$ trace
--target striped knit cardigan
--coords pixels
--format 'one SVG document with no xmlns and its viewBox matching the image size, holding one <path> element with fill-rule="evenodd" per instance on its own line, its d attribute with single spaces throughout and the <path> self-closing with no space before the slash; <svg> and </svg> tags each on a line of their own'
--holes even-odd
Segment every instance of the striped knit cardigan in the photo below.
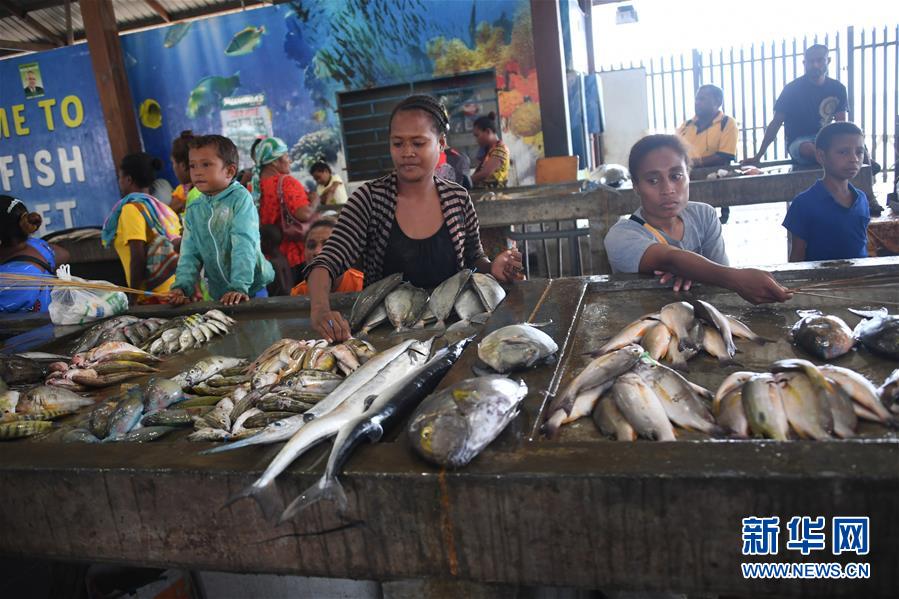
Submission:
<svg viewBox="0 0 899 599">
<path fill-rule="evenodd" d="M 332 234 L 325 244 L 321 253 L 308 265 L 307 274 L 317 267 L 327 268 L 333 280 L 355 265 L 361 254 L 365 287 L 383 278 L 383 264 L 393 223 L 395 219 L 397 191 L 397 178 L 395 172 L 364 184 L 354 192 L 342 210 Z M 478 219 L 470 196 L 462 186 L 434 176 L 445 222 L 454 246 L 458 268 L 473 268 L 478 260 L 486 257 L 480 239 Z"/>
</svg>

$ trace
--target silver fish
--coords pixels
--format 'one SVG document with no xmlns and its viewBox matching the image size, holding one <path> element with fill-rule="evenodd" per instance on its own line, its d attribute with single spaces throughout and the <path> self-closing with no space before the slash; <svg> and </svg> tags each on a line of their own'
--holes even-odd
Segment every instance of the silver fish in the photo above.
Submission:
<svg viewBox="0 0 899 599">
<path fill-rule="evenodd" d="M 233 368 L 246 363 L 245 360 L 223 356 L 212 356 L 199 361 L 185 373 L 175 379 L 181 381 L 183 387 L 188 388 L 206 380 L 226 369 Z"/>
<path fill-rule="evenodd" d="M 547 411 L 548 416 L 543 428 L 548 436 L 553 439 L 557 434 L 559 427 L 591 413 L 594 409 L 596 401 L 605 391 L 611 387 L 617 377 L 635 367 L 644 349 L 636 345 L 630 345 L 611 353 L 600 356 L 591 361 L 569 384 L 562 393 L 554 398 Z"/>
<path fill-rule="evenodd" d="M 672 441 L 676 440 L 675 434 L 670 421 L 659 399 L 641 377 L 633 373 L 626 373 L 617 379 L 611 390 L 610 395 L 620 412 L 634 429 L 639 436 L 652 440 L 663 441 Z"/>
<path fill-rule="evenodd" d="M 109 418 L 108 431 L 104 441 L 114 441 L 118 440 L 126 434 L 139 423 L 143 412 L 143 402 L 140 394 L 139 389 L 132 389 L 126 394 L 126 398 L 119 403 L 114 411 Z"/>
<path fill-rule="evenodd" d="M 657 321 L 656 324 L 649 327 L 640 340 L 640 344 L 649 354 L 655 360 L 660 360 L 667 354 L 672 336 L 671 332 L 665 324 Z"/>
<path fill-rule="evenodd" d="M 527 393 L 527 386 L 521 381 L 516 382 L 500 375 L 491 375 L 463 380 L 426 398 L 416 409 L 407 428 L 409 438 L 413 448 L 422 457 L 435 464 L 452 467 L 460 467 L 467 464 L 498 436 L 518 413 L 519 405 Z"/>
<path fill-rule="evenodd" d="M 885 307 L 879 310 L 867 311 L 850 309 L 854 314 L 864 317 L 853 330 L 853 335 L 869 350 L 895 360 L 899 359 L 899 316 L 889 315 Z"/>
<path fill-rule="evenodd" d="M 554 354 L 558 349 L 556 342 L 548 335 L 535 327 L 525 324 L 517 324 L 500 328 L 486 336 L 478 345 L 478 355 L 481 360 L 499 373 L 505 373 L 518 369 L 529 367 Z"/>
<path fill-rule="evenodd" d="M 402 332 L 412 327 L 418 320 L 427 304 L 428 298 L 427 292 L 408 283 L 404 283 L 392 291 L 385 297 L 384 302 L 388 317 L 397 332 Z"/>
<path fill-rule="evenodd" d="M 723 340 L 726 353 L 728 358 L 733 358 L 736 352 L 736 347 L 734 343 L 730 322 L 718 309 L 708 302 L 700 299 L 695 299 L 690 302 L 693 307 L 695 317 L 700 318 L 715 327 Z"/>
<path fill-rule="evenodd" d="M 147 382 L 144 393 L 144 402 L 145 412 L 150 413 L 167 408 L 173 404 L 186 398 L 185 397 L 181 385 L 172 380 L 159 377 L 152 377 Z"/>
<path fill-rule="evenodd" d="M 469 321 L 474 317 L 485 313 L 486 309 L 474 290 L 469 288 L 462 291 L 454 303 L 454 310 L 461 319 Z"/>
<path fill-rule="evenodd" d="M 801 310 L 797 312 L 801 318 L 791 329 L 792 340 L 796 345 L 815 357 L 825 360 L 830 360 L 845 354 L 851 350 L 855 344 L 855 339 L 852 331 L 844 321 L 838 317 L 830 315 L 825 315 L 816 310 Z"/>
<path fill-rule="evenodd" d="M 712 435 L 720 435 L 723 431 L 717 425 L 711 412 L 706 405 L 695 393 L 690 383 L 675 371 L 660 364 L 653 364 L 642 362 L 634 369 L 634 373 L 646 382 L 660 402 L 670 421 L 684 429 L 700 431 Z"/>
<path fill-rule="evenodd" d="M 629 345 L 640 343 L 643 337 L 648 331 L 659 323 L 659 314 L 645 316 L 627 325 L 602 346 L 598 349 L 592 352 L 591 355 L 596 356 L 623 348 Z"/>
<path fill-rule="evenodd" d="M 742 386 L 742 403 L 751 431 L 756 435 L 767 437 L 777 440 L 788 440 L 790 428 L 782 400 L 779 386 L 770 374 L 761 374 L 753 377 Z"/>
<path fill-rule="evenodd" d="M 729 322 L 733 336 L 739 338 L 750 340 L 761 345 L 772 342 L 773 340 L 758 335 L 754 332 L 743 322 L 731 316 L 725 316 Z"/>
<path fill-rule="evenodd" d="M 379 305 L 383 302 L 385 297 L 395 288 L 401 284 L 403 276 L 402 273 L 394 273 L 366 287 L 359 294 L 352 308 L 350 318 L 350 326 L 352 331 L 358 330 L 365 321 L 366 317 Z"/>
<path fill-rule="evenodd" d="M 40 385 L 20 394 L 18 400 L 17 411 L 22 412 L 57 410 L 76 410 L 94 403 L 93 399 L 83 397 L 67 389 L 54 386 Z"/>
<path fill-rule="evenodd" d="M 709 354 L 717 359 L 720 367 L 737 364 L 733 359 L 733 354 L 727 349 L 726 342 L 718 330 L 709 326 L 703 326 L 702 347 Z"/>
<path fill-rule="evenodd" d="M 860 405 L 869 413 L 875 415 L 877 422 L 892 426 L 896 425 L 897 421 L 881 401 L 878 391 L 866 377 L 852 370 L 834 365 L 827 364 L 817 367 L 823 374 L 837 384 L 855 403 Z"/>
<path fill-rule="evenodd" d="M 463 269 L 441 283 L 431 294 L 428 300 L 428 305 L 432 313 L 437 321 L 436 325 L 439 329 L 445 326 L 445 322 L 452 312 L 455 303 L 458 297 L 466 287 L 472 275 L 472 271 L 467 269 Z"/>
<path fill-rule="evenodd" d="M 748 438 L 750 434 L 750 430 L 749 425 L 743 405 L 742 394 L 742 387 L 738 387 L 725 395 L 721 399 L 714 407 L 714 414 L 718 424 L 737 438 Z"/>
<path fill-rule="evenodd" d="M 615 402 L 610 396 L 605 396 L 600 399 L 595 408 L 593 414 L 593 418 L 594 422 L 601 433 L 607 436 L 612 437 L 619 441 L 635 441 L 637 438 L 637 433 L 620 411 Z"/>
<path fill-rule="evenodd" d="M 694 343 L 690 335 L 690 330 L 693 326 L 695 318 L 693 306 L 686 302 L 676 302 L 665 305 L 660 311 L 660 319 L 678 339 L 678 347 L 682 350 L 689 348 L 694 349 L 698 349 Z"/>
<path fill-rule="evenodd" d="M 372 330 L 376 328 L 388 320 L 387 312 L 383 302 L 373 309 L 366 319 L 363 324 L 360 334 L 367 335 Z"/>
<path fill-rule="evenodd" d="M 785 372 L 778 375 L 776 379 L 781 388 L 780 392 L 785 412 L 792 429 L 800 438 L 822 440 L 831 438 L 834 427 L 834 419 L 827 399 L 817 393 L 808 377 L 803 372 Z"/>
<path fill-rule="evenodd" d="M 506 292 L 498 282 L 492 275 L 480 273 L 474 273 L 471 278 L 471 285 L 475 290 L 480 300 L 488 312 L 493 312 L 506 296 Z"/>
</svg>

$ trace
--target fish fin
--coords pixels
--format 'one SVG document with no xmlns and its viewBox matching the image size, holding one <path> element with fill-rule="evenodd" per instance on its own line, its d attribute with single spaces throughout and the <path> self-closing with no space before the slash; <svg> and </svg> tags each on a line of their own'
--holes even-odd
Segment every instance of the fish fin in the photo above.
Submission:
<svg viewBox="0 0 899 599">
<path fill-rule="evenodd" d="M 886 307 L 882 307 L 875 310 L 864 310 L 849 308 L 848 311 L 856 315 L 867 319 L 879 317 L 884 317 L 888 315 L 888 311 Z"/>
<path fill-rule="evenodd" d="M 372 404 L 377 397 L 376 395 L 371 395 L 364 399 L 364 411 L 369 409 Z"/>
<path fill-rule="evenodd" d="M 336 478 L 329 478 L 326 476 L 322 476 L 317 483 L 305 491 L 290 503 L 283 512 L 278 520 L 278 524 L 284 523 L 312 505 L 322 500 L 336 500 L 338 504 L 338 512 L 345 512 L 347 505 L 347 498 L 342 486 Z"/>
<path fill-rule="evenodd" d="M 254 483 L 229 498 L 222 507 L 223 509 L 244 498 L 251 497 L 257 502 L 266 520 L 271 520 L 281 508 L 283 503 L 274 480 L 263 486 L 258 486 Z"/>
</svg>

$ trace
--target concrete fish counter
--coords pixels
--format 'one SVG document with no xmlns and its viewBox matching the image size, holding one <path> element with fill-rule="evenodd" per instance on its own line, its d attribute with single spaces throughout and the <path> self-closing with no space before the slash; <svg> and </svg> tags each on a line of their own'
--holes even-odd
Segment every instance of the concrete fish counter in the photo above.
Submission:
<svg viewBox="0 0 899 599">
<path fill-rule="evenodd" d="M 899 440 L 886 430 L 865 430 L 862 439 L 827 442 L 730 441 L 691 439 L 670 443 L 602 441 L 589 417 L 564 428 L 558 441 L 542 439 L 538 428 L 549 397 L 586 363 L 585 352 L 635 318 L 676 298 L 649 279 L 595 277 L 532 282 L 516 285 L 481 333 L 515 322 L 541 322 L 560 347 L 558 359 L 518 375 L 530 386 L 521 414 L 489 449 L 463 470 L 441 471 L 413 455 L 403 431 L 394 431 L 381 444 L 359 448 L 341 477 L 350 504 L 342 516 L 330 502 L 319 503 L 286 524 L 275 528 L 249 499 L 222 509 L 225 499 L 255 480 L 281 446 L 254 447 L 212 456 L 196 455 L 209 444 L 187 444 L 181 434 L 148 444 L 64 445 L 27 441 L 0 444 L 0 554 L 237 572 L 262 572 L 386 580 L 414 577 L 606 589 L 820 597 L 894 597 L 899 587 L 899 509 Z M 861 287 L 839 293 L 852 302 L 803 297 L 777 307 L 752 307 L 727 291 L 705 287 L 695 293 L 780 341 L 760 349 L 741 342 L 738 357 L 749 370 L 763 369 L 772 359 L 799 355 L 783 338 L 797 308 L 817 307 L 855 321 L 844 308 L 897 300 L 895 289 Z M 241 323 L 234 333 L 170 363 L 174 372 L 210 352 L 250 357 L 278 338 L 310 336 L 307 304 L 272 300 L 231 310 Z M 869 516 L 871 552 L 864 557 L 784 551 L 787 519 L 798 516 Z M 871 576 L 863 580 L 744 580 L 739 563 L 746 562 L 867 562 Z M 855 265 L 791 265 L 776 274 L 784 282 L 837 279 L 874 272 L 899 274 L 899 261 L 886 259 Z M 741 520 L 750 516 L 779 516 L 782 524 L 780 554 L 757 559 L 742 556 Z M 286 503 L 318 479 L 328 447 L 320 447 L 298 460 L 279 479 L 279 496 Z M 858 369 L 878 381 L 896 365 L 858 350 L 836 363 Z M 727 373 L 705 356 L 691 359 L 689 379 L 714 389 Z M 477 352 L 472 345 L 443 381 L 442 387 L 471 376 Z M 372 338 L 379 350 L 396 340 L 385 330 Z"/>
</svg>

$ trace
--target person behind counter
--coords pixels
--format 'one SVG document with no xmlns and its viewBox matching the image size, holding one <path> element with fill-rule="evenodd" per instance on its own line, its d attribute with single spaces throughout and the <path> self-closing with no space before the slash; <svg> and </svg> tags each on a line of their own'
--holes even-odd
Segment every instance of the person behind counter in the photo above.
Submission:
<svg viewBox="0 0 899 599">
<path fill-rule="evenodd" d="M 306 236 L 306 257 L 311 260 L 317 257 L 322 251 L 326 242 L 333 232 L 335 225 L 334 221 L 327 219 L 321 219 L 311 226 Z M 333 282 L 331 292 L 357 292 L 362 290 L 364 286 L 364 276 L 362 272 L 354 268 L 350 268 Z M 291 295 L 308 295 L 308 285 L 306 281 L 302 281 L 291 290 Z"/>
<path fill-rule="evenodd" d="M 348 198 L 346 187 L 341 178 L 333 173 L 329 165 L 321 160 L 311 165 L 310 172 L 317 185 L 316 192 L 312 195 L 317 195 L 323 205 L 342 205 L 346 203 Z"/>
<path fill-rule="evenodd" d="M 239 158 L 237 148 L 231 140 L 218 134 L 195 137 L 190 143 L 189 162 L 192 183 L 200 190 L 201 196 L 190 204 L 184 215 L 184 233 L 179 260 L 169 302 L 176 305 L 188 303 L 198 280 L 200 269 L 204 267 L 211 297 L 227 305 L 232 305 L 247 301 L 252 297 L 267 297 L 265 286 L 274 279 L 273 269 L 261 252 L 258 214 L 250 194 L 235 178 Z"/>
<path fill-rule="evenodd" d="M 263 254 L 272 266 L 275 276 L 273 281 L 267 285 L 268 297 L 285 296 L 290 295 L 295 279 L 288 260 L 281 251 L 282 235 L 280 228 L 274 225 L 260 225 L 260 231 L 261 247 Z"/>
<path fill-rule="evenodd" d="M 165 293 L 171 289 L 178 260 L 177 246 L 180 242 L 181 225 L 177 214 L 149 193 L 149 188 L 162 165 L 159 160 L 146 153 L 138 153 L 124 156 L 119 167 L 119 188 L 124 196 L 114 207 L 104 223 L 101 236 L 104 247 L 112 244 L 120 259 L 128 286 L 133 288 Z M 156 297 L 138 298 L 143 303 L 152 302 Z"/>
<path fill-rule="evenodd" d="M 11 274 L 43 275 L 55 274 L 57 264 L 68 262 L 69 254 L 67 250 L 29 236 L 39 229 L 42 223 L 42 216 L 35 212 L 29 212 L 22 200 L 6 195 L 0 195 L 0 273 Z M 25 289 L 17 288 L 0 290 L 0 312 L 47 312 L 50 302 L 50 287 L 44 287 L 37 289 Z"/>
<path fill-rule="evenodd" d="M 478 144 L 486 152 L 471 178 L 474 187 L 483 188 L 490 188 L 505 187 L 507 183 L 511 162 L 508 148 L 497 135 L 497 127 L 494 113 L 490 112 L 487 116 L 480 117 L 473 122 L 473 134 Z"/>
<path fill-rule="evenodd" d="M 679 137 L 672 135 L 650 135 L 637 142 L 630 151 L 629 166 L 635 190 L 641 200 L 641 208 L 625 220 L 620 220 L 611 228 L 604 241 L 613 272 L 654 274 L 661 275 L 663 284 L 674 277 L 674 291 L 688 290 L 694 280 L 731 289 L 753 304 L 788 300 L 792 295 L 763 270 L 729 267 L 719 222 L 714 208 L 706 204 L 689 201 L 689 161 L 687 148 Z"/>
<path fill-rule="evenodd" d="M 201 192 L 195 188 L 191 181 L 189 165 L 189 143 L 194 137 L 192 130 L 185 130 L 172 142 L 171 158 L 173 170 L 180 184 L 172 191 L 172 199 L 169 205 L 175 212 L 180 214 L 184 212 L 187 205 L 200 196 Z"/>
<path fill-rule="evenodd" d="M 361 257 L 365 283 L 369 285 L 389 274 L 400 272 L 415 286 L 431 289 L 463 268 L 474 268 L 482 272 L 491 272 L 499 281 L 512 282 L 521 268 L 521 255 L 511 249 L 502 253 L 491 263 L 484 253 L 480 239 L 478 220 L 470 197 L 463 187 L 434 176 L 439 155 L 445 147 L 450 118 L 442 104 L 432 96 L 416 95 L 406 98 L 395 107 L 390 118 L 389 135 L 390 152 L 395 168 L 392 173 L 364 184 L 354 192 L 341 213 L 333 233 L 318 256 L 311 261 L 307 270 L 312 324 L 322 336 L 332 341 L 342 341 L 350 336 L 349 325 L 340 313 L 331 309 L 328 295 L 333 283 Z"/>
<path fill-rule="evenodd" d="M 273 136 L 262 141 L 256 148 L 254 173 L 251 186 L 254 200 L 259 210 L 259 220 L 262 225 L 275 225 L 284 230 L 282 211 L 286 210 L 299 221 L 307 223 L 315 218 L 319 200 L 315 198 L 310 201 L 302 184 L 290 174 L 290 163 L 287 145 L 280 139 Z M 304 261 L 304 248 L 303 239 L 283 239 L 280 245 L 280 251 L 287 259 L 294 272 L 294 278 L 298 280 L 300 273 L 300 266 Z"/>
<path fill-rule="evenodd" d="M 790 204 L 783 225 L 792 235 L 789 261 L 849 259 L 867 257 L 867 229 L 870 219 L 869 202 L 865 193 L 848 182 L 858 174 L 864 157 L 864 139 L 862 131 L 854 123 L 837 121 L 826 126 L 817 134 L 815 141 L 817 162 L 823 167 L 824 176 L 808 189 L 799 194 Z"/>
</svg>

